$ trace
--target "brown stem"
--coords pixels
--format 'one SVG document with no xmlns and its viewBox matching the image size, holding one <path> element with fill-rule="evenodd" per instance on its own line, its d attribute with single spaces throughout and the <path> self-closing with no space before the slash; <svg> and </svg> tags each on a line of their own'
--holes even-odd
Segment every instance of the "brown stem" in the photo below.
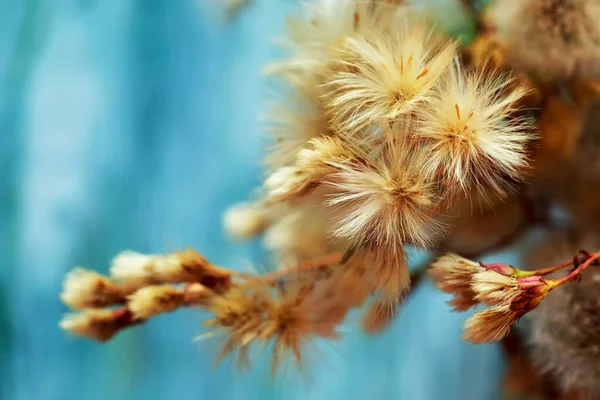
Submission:
<svg viewBox="0 0 600 400">
<path fill-rule="evenodd" d="M 267 283 L 272 283 L 281 279 L 295 274 L 299 272 L 305 272 L 341 263 L 344 258 L 344 253 L 340 252 L 336 252 L 324 256 L 304 261 L 297 265 L 291 267 L 283 268 L 262 276 L 260 279 Z"/>
</svg>

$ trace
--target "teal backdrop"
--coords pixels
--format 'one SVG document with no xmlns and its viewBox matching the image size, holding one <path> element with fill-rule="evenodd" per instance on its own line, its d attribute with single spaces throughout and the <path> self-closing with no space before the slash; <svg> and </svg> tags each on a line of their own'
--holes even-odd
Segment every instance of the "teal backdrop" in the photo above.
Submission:
<svg viewBox="0 0 600 400">
<path fill-rule="evenodd" d="M 163 252 L 190 245 L 224 266 L 259 265 L 267 259 L 258 242 L 240 244 L 229 240 L 221 229 L 221 215 L 229 205 L 247 198 L 261 180 L 260 158 L 266 143 L 256 116 L 267 107 L 271 86 L 259 74 L 262 65 L 279 56 L 270 39 L 281 33 L 287 16 L 299 8 L 296 0 L 257 0 L 230 21 L 222 17 L 220 0 L 0 0 L 0 398 L 21 400 L 194 399 L 347 399 L 467 400 L 497 399 L 503 362 L 499 348 L 492 345 L 472 346 L 460 340 L 463 316 L 449 312 L 445 295 L 435 292 L 429 281 L 418 289 L 391 328 L 379 336 L 367 337 L 348 323 L 345 338 L 311 362 L 312 380 L 308 381 L 292 371 L 273 382 L 263 359 L 250 373 L 238 372 L 229 361 L 215 367 L 212 343 L 191 340 L 201 331 L 202 312 L 190 311 L 170 314 L 127 332 L 106 344 L 72 338 L 56 326 L 67 309 L 58 299 L 64 274 L 77 264 L 106 273 L 111 258 L 123 248 L 146 252 Z"/>
</svg>

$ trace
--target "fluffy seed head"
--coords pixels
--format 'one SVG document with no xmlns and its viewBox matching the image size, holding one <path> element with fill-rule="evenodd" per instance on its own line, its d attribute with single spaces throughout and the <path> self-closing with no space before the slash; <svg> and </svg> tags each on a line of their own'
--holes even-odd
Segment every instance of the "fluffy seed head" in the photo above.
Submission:
<svg viewBox="0 0 600 400">
<path fill-rule="evenodd" d="M 334 236 L 367 241 L 390 247 L 407 242 L 426 247 L 431 236 L 429 230 L 437 228 L 432 217 L 432 210 L 437 200 L 431 184 L 423 179 L 421 168 L 422 159 L 417 151 L 402 143 L 389 141 L 375 159 L 358 163 L 350 163 L 339 165 L 337 171 L 324 178 L 325 183 L 334 190 L 326 205 L 338 207 L 345 215 L 338 220 Z"/>
<path fill-rule="evenodd" d="M 331 78 L 325 84 L 326 93 L 325 104 L 334 126 L 338 127 L 342 132 L 357 133 L 372 123 L 386 125 L 390 121 L 399 116 L 410 112 L 418 105 L 429 99 L 432 88 L 451 63 L 456 51 L 456 44 L 442 39 L 430 31 L 420 22 L 413 22 L 415 18 L 402 17 L 391 27 L 374 28 L 356 36 L 346 38 L 340 47 L 338 58 L 332 66 Z"/>
<path fill-rule="evenodd" d="M 438 94 L 430 100 L 429 105 L 420 109 L 419 114 L 421 122 L 417 135 L 426 141 L 426 147 L 429 153 L 424 166 L 429 175 L 445 182 L 447 187 L 458 186 L 464 190 L 473 184 L 482 187 L 491 187 L 500 192 L 506 178 L 519 179 L 520 169 L 527 165 L 526 146 L 535 136 L 528 121 L 522 118 L 514 118 L 515 105 L 527 92 L 522 88 L 509 88 L 510 78 L 477 73 L 465 74 L 457 68 L 447 75 L 438 89 Z"/>
<path fill-rule="evenodd" d="M 132 251 L 123 251 L 113 259 L 110 271 L 112 276 L 118 279 L 127 280 L 141 280 L 154 278 L 158 279 L 158 276 L 167 277 L 177 275 L 181 269 L 181 265 L 177 256 L 173 254 L 169 255 L 147 255 Z"/>
</svg>

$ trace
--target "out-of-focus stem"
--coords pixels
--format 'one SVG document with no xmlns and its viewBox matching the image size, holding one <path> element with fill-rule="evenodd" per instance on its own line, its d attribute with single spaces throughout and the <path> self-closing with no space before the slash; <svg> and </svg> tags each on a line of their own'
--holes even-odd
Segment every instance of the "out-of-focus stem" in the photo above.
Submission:
<svg viewBox="0 0 600 400">
<path fill-rule="evenodd" d="M 274 282 L 286 277 L 299 273 L 313 270 L 341 263 L 344 258 L 344 253 L 340 252 L 336 252 L 324 256 L 304 261 L 297 265 L 291 267 L 283 268 L 262 276 L 261 280 L 268 282 Z"/>
</svg>

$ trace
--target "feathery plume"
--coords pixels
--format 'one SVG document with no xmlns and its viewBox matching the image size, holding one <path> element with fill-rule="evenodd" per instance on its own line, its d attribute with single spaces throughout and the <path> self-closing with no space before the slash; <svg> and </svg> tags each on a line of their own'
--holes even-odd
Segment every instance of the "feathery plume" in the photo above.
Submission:
<svg viewBox="0 0 600 400">
<path fill-rule="evenodd" d="M 400 17 L 394 25 L 370 29 L 362 34 L 346 38 L 340 47 L 338 57 L 332 65 L 331 77 L 325 84 L 325 104 L 334 126 L 347 133 L 354 134 L 361 132 L 370 124 L 380 124 L 385 127 L 388 122 L 404 114 L 410 113 L 417 105 L 429 100 L 432 88 L 451 63 L 456 53 L 456 44 L 441 38 L 419 22 L 415 22 L 418 18 Z"/>
<path fill-rule="evenodd" d="M 477 294 L 472 288 L 472 277 L 475 273 L 486 270 L 481 264 L 472 261 L 455 254 L 450 253 L 438 258 L 431 266 L 428 271 L 434 279 L 437 288 L 447 293 L 453 294 L 454 298 L 447 303 L 456 311 L 464 311 L 480 303 L 475 298 Z"/>
<path fill-rule="evenodd" d="M 424 167 L 428 174 L 433 177 L 439 176 L 449 189 L 457 185 L 464 190 L 473 184 L 502 191 L 503 176 L 513 179 L 520 179 L 519 171 L 527 165 L 526 146 L 535 136 L 529 122 L 522 118 L 510 118 L 516 108 L 516 103 L 527 94 L 525 88 L 518 87 L 506 90 L 511 83 L 511 78 L 479 73 L 463 73 L 458 67 L 447 75 L 438 88 L 438 94 L 430 99 L 428 106 L 419 109 L 420 125 L 416 135 L 425 140 L 428 153 Z"/>
<path fill-rule="evenodd" d="M 436 195 L 431 184 L 422 177 L 421 166 L 424 161 L 420 152 L 410 147 L 406 140 L 395 140 L 390 139 L 379 152 L 378 158 L 360 163 L 348 163 L 338 165 L 338 170 L 323 179 L 334 191 L 327 202 L 328 206 L 339 207 L 346 215 L 338 220 L 334 235 L 338 237 L 363 239 L 382 244 L 401 244 L 407 241 L 425 247 L 430 241 L 432 231 L 440 228 L 432 218 L 432 211 L 437 202 Z"/>
<path fill-rule="evenodd" d="M 471 285 L 472 289 L 475 294 L 474 300 L 485 303 L 487 305 L 492 306 L 510 303 L 514 300 L 519 297 L 521 293 L 518 280 L 514 277 L 501 274 L 493 270 L 486 270 L 475 273 L 471 278 Z"/>
<path fill-rule="evenodd" d="M 465 321 L 463 328 L 465 332 L 463 338 L 474 343 L 483 343 L 500 340 L 508 334 L 513 323 L 516 322 L 519 316 L 511 308 L 509 304 L 490 308 L 476 313 Z"/>
<path fill-rule="evenodd" d="M 377 294 L 389 307 L 394 308 L 398 306 L 403 295 L 410 286 L 410 275 L 407 263 L 406 254 L 401 244 L 394 243 L 382 244 L 377 244 L 372 242 L 364 241 L 356 246 L 356 253 L 348 260 L 346 268 L 353 269 L 358 268 L 362 275 L 364 284 L 370 294 Z"/>
</svg>

